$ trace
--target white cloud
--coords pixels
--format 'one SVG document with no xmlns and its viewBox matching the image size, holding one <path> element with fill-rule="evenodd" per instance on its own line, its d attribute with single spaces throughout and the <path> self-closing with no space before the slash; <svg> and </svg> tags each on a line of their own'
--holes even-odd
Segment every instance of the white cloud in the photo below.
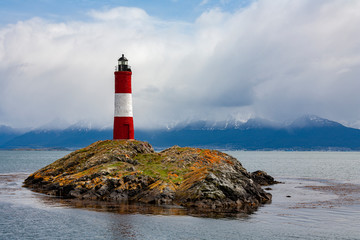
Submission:
<svg viewBox="0 0 360 240">
<path fill-rule="evenodd" d="M 118 7 L 116 8 L 110 9 L 102 11 L 93 10 L 89 12 L 89 16 L 90 16 L 95 19 L 105 21 L 110 21 L 115 20 L 119 23 L 123 22 L 124 24 L 127 23 L 127 24 L 131 23 L 135 21 L 139 21 L 141 22 L 145 20 L 150 18 L 144 10 L 137 8 Z"/>
<path fill-rule="evenodd" d="M 89 12 L 91 20 L 87 22 L 68 22 L 56 23 L 36 18 L 6 26 L 0 30 L 0 122 L 16 126 L 36 127 L 60 118 L 71 123 L 85 120 L 97 126 L 111 126 L 113 113 L 113 71 L 118 57 L 124 52 L 133 70 L 134 116 L 136 127 L 153 127 L 191 119 L 213 119 L 218 120 L 232 116 L 243 119 L 249 116 L 258 116 L 279 120 L 286 119 L 309 113 L 345 122 L 357 122 L 360 118 L 358 108 L 360 83 L 358 79 L 360 71 L 360 33 L 358 29 L 360 22 L 360 1 L 260 1 L 232 13 L 214 9 L 204 12 L 194 23 L 168 22 L 149 16 L 143 9 L 125 7 Z"/>
<path fill-rule="evenodd" d="M 209 3 L 209 0 L 202 0 L 199 5 L 201 6 L 205 5 Z"/>
</svg>

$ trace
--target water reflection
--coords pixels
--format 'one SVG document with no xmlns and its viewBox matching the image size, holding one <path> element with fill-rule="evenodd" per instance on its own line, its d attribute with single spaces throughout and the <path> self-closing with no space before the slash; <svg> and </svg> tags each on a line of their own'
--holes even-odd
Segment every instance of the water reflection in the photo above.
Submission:
<svg viewBox="0 0 360 240">
<path fill-rule="evenodd" d="M 49 196 L 41 194 L 36 194 L 37 198 L 45 204 L 48 205 L 62 207 L 66 207 L 84 209 L 101 212 L 109 212 L 119 214 L 141 214 L 162 215 L 185 216 L 187 215 L 192 216 L 210 218 L 248 218 L 250 213 L 216 212 L 209 211 L 209 212 L 200 211 L 196 209 L 188 209 L 180 206 L 172 205 L 156 205 L 140 203 L 130 202 L 112 202 L 98 201 L 88 200 L 68 199 L 64 199 L 56 197 Z"/>
<path fill-rule="evenodd" d="M 118 214 L 131 214 L 177 216 L 193 216 L 207 218 L 217 218 L 246 219 L 250 218 L 254 210 L 253 208 L 248 211 L 240 213 L 228 212 L 206 212 L 195 209 L 188 209 L 174 205 L 165 205 L 157 206 L 157 205 L 129 202 L 123 203 L 88 200 L 66 199 L 33 192 L 27 189 L 22 187 L 22 183 L 28 174 L 20 173 L 15 174 L 0 174 L 0 200 L 11 202 L 16 201 L 34 206 L 39 205 L 42 207 L 63 207 L 68 208 L 83 209 L 100 212 L 108 212 Z M 275 206 L 279 204 L 286 209 L 310 208 L 319 207 L 333 208 L 335 206 L 352 205 L 359 204 L 360 200 L 360 186 L 356 184 L 342 183 L 326 180 L 297 179 L 294 183 L 294 180 L 285 179 L 288 183 L 283 186 L 273 186 L 274 190 L 273 194 L 276 201 Z M 292 195 L 288 200 L 283 195 L 281 199 L 279 194 L 284 195 L 282 188 L 287 188 L 287 195 Z"/>
<path fill-rule="evenodd" d="M 130 218 L 122 219 L 124 218 L 119 218 L 115 221 L 109 221 L 111 222 L 109 230 L 115 238 L 119 236 L 126 239 L 138 239 L 138 234 L 135 228 L 129 219 Z"/>
<path fill-rule="evenodd" d="M 212 218 L 246 218 L 257 209 L 249 209 L 243 213 L 225 212 L 201 211 L 197 209 L 188 209 L 180 206 L 172 205 L 158 205 L 130 202 L 112 202 L 89 200 L 67 199 L 43 194 L 30 191 L 30 190 L 22 187 L 22 183 L 28 174 L 0 174 L 0 199 L 7 201 L 12 201 L 8 198 L 12 195 L 15 201 L 20 200 L 24 203 L 30 204 L 34 206 L 39 204 L 46 207 L 62 207 L 83 209 L 101 212 L 109 212 L 119 214 L 138 214 L 163 215 L 186 216 L 186 215 L 199 217 Z M 14 197 L 18 194 L 18 198 Z"/>
</svg>

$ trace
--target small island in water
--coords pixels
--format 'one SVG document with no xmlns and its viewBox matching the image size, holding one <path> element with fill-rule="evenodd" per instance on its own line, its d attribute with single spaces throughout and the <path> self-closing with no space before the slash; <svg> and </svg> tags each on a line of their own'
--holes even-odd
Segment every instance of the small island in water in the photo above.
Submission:
<svg viewBox="0 0 360 240">
<path fill-rule="evenodd" d="M 149 143 L 135 140 L 108 140 L 96 142 L 84 148 L 75 151 L 30 175 L 24 182 L 24 186 L 38 192 L 68 198 L 122 202 L 137 202 L 161 205 L 176 205 L 201 211 L 236 212 L 251 212 L 257 209 L 260 205 L 271 201 L 272 195 L 262 189 L 260 185 L 269 185 L 277 183 L 273 178 L 262 171 L 257 171 L 253 173 L 249 173 L 238 160 L 224 153 L 214 150 L 174 146 L 160 152 L 155 152 L 153 148 Z"/>
</svg>

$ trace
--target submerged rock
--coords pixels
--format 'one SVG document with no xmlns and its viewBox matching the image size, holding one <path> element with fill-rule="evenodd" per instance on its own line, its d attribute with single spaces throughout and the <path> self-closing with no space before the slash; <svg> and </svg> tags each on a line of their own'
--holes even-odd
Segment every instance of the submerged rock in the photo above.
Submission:
<svg viewBox="0 0 360 240">
<path fill-rule="evenodd" d="M 269 175 L 266 172 L 259 170 L 256 171 L 251 173 L 251 177 L 254 181 L 262 186 L 267 186 L 277 184 L 282 182 L 280 182 L 276 181 L 273 177 Z"/>
<path fill-rule="evenodd" d="M 224 153 L 213 150 L 174 146 L 156 154 L 149 143 L 133 140 L 107 140 L 96 142 L 85 148 L 75 151 L 30 175 L 24 182 L 24 186 L 43 193 L 70 198 L 112 201 L 133 201 L 158 204 L 174 204 L 206 211 L 238 212 L 255 210 L 259 205 L 270 201 L 272 197 L 270 193 L 265 192 L 246 170 L 238 160 Z"/>
</svg>

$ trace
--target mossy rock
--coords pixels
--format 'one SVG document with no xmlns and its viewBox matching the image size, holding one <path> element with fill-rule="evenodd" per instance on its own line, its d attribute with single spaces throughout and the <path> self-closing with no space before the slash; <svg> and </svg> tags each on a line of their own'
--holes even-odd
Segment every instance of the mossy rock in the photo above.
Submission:
<svg viewBox="0 0 360 240">
<path fill-rule="evenodd" d="M 237 159 L 219 151 L 214 150 L 174 146 L 158 153 L 154 151 L 150 143 L 133 140 L 107 140 L 96 142 L 85 148 L 75 151 L 30 175 L 25 181 L 24 186 L 31 188 L 35 191 L 63 197 L 110 201 L 135 201 L 156 204 L 175 204 L 190 208 L 195 208 L 205 211 L 226 211 L 237 212 L 255 210 L 259 205 L 271 201 L 271 195 L 263 190 L 260 185 L 253 181 L 250 175 Z"/>
</svg>

